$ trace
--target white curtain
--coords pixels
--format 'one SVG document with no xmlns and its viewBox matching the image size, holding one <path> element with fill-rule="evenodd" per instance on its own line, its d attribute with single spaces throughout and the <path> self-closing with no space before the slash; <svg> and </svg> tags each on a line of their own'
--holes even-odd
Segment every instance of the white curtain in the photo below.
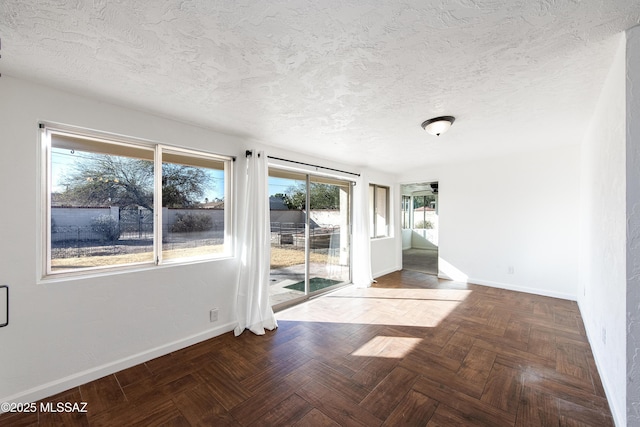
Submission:
<svg viewBox="0 0 640 427">
<path fill-rule="evenodd" d="M 364 173 L 357 179 L 354 191 L 353 216 L 353 255 L 352 280 L 355 286 L 361 288 L 369 287 L 373 281 L 371 269 L 370 249 L 369 208 L 369 184 Z"/>
<path fill-rule="evenodd" d="M 247 329 L 258 335 L 264 335 L 265 329 L 272 330 L 278 326 L 269 301 L 270 243 L 270 215 L 268 191 L 268 174 L 267 159 L 265 154 L 254 150 L 252 155 L 247 156 L 247 174 L 245 183 L 243 220 L 240 225 L 240 265 L 238 285 L 237 308 L 238 324 L 234 331 L 236 337 Z"/>
</svg>

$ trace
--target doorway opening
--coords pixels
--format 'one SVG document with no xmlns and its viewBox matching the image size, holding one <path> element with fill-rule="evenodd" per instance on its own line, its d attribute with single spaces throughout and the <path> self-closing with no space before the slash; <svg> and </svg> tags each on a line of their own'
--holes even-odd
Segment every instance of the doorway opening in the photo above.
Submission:
<svg viewBox="0 0 640 427">
<path fill-rule="evenodd" d="M 439 202 L 438 182 L 424 182 L 422 183 L 406 184 L 401 186 L 402 202 L 402 249 L 403 269 L 418 271 L 438 276 L 438 256 Z"/>
</svg>

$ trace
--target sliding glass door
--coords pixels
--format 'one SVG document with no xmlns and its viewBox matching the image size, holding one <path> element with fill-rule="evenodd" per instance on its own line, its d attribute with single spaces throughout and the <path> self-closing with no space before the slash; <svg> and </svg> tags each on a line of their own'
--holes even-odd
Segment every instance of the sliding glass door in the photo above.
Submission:
<svg viewBox="0 0 640 427">
<path fill-rule="evenodd" d="M 351 184 L 347 181 L 272 168 L 269 173 L 270 212 L 271 220 L 271 275 L 270 298 L 272 306 L 283 306 L 339 286 L 350 281 L 350 248 Z"/>
<path fill-rule="evenodd" d="M 351 186 L 349 182 L 321 177 L 310 177 L 309 194 L 310 215 L 309 224 L 310 235 L 309 244 L 310 248 L 309 267 L 309 292 L 315 292 L 350 280 L 350 192 Z"/>
<path fill-rule="evenodd" d="M 269 184 L 271 235 L 270 288 L 270 301 L 272 306 L 278 305 L 305 295 L 307 244 L 306 210 L 307 200 L 307 178 L 305 174 L 269 169 Z"/>
</svg>

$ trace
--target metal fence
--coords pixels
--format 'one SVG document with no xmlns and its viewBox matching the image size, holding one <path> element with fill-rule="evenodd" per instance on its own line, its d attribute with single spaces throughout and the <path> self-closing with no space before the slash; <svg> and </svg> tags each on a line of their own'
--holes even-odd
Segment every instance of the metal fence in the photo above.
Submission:
<svg viewBox="0 0 640 427">
<path fill-rule="evenodd" d="M 172 232 L 166 227 L 163 228 L 163 235 L 162 250 L 168 250 L 192 248 L 207 246 L 222 245 L 224 242 L 224 223 L 219 223 L 215 222 L 211 230 L 198 232 Z"/>
<path fill-rule="evenodd" d="M 121 209 L 119 219 L 115 224 L 116 229 L 108 233 L 94 226 L 51 226 L 51 259 L 137 253 L 151 251 L 153 246 L 153 216 L 149 211 Z M 169 226 L 163 226 L 163 249 L 167 250 L 212 245 L 224 244 L 224 222 L 214 221 L 211 230 L 196 232 L 172 232 Z M 305 247 L 305 223 L 293 222 L 271 222 L 271 246 L 301 249 Z M 315 226 L 309 229 L 310 248 L 315 251 L 324 252 L 340 247 L 340 226 Z"/>
<path fill-rule="evenodd" d="M 277 222 L 270 222 L 271 236 L 271 245 L 278 247 L 304 248 L 305 244 L 305 223 Z M 331 226 L 319 226 L 310 228 L 309 232 L 310 244 L 310 249 L 315 250 L 322 250 L 340 246 L 340 226 Z"/>
<path fill-rule="evenodd" d="M 96 238 L 98 234 L 93 226 L 58 226 L 52 228 L 51 259 L 81 257 L 114 255 L 147 252 L 152 248 L 152 235 L 139 233 L 135 233 L 136 238 L 124 238 L 121 236 L 117 239 Z M 129 234 L 135 234 L 130 231 Z"/>
<path fill-rule="evenodd" d="M 121 239 L 153 239 L 153 212 L 146 209 L 120 209 L 119 214 L 119 219 L 120 235 Z"/>
<path fill-rule="evenodd" d="M 51 232 L 51 259 L 128 254 L 147 252 L 153 250 L 154 227 L 152 211 L 142 209 L 120 209 L 117 220 L 113 219 L 112 223 L 97 225 L 72 225 L 60 226 L 52 225 Z M 188 232 L 173 232 L 169 224 L 163 225 L 163 250 L 181 249 L 212 245 L 220 245 L 224 243 L 224 221 L 212 220 L 210 229 L 206 231 Z"/>
</svg>

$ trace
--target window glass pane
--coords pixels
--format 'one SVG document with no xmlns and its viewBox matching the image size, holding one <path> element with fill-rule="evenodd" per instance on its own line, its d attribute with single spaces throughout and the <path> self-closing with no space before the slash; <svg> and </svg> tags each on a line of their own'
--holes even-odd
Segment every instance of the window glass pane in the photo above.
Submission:
<svg viewBox="0 0 640 427">
<path fill-rule="evenodd" d="M 225 208 L 230 162 L 230 158 L 191 151 L 162 147 L 100 135 L 87 136 L 61 130 L 44 128 L 43 135 L 48 155 L 46 173 L 47 198 L 46 211 L 46 274 L 75 271 L 90 268 L 102 268 L 179 259 L 209 258 L 214 254 L 225 254 L 225 239 L 228 234 L 226 218 L 231 215 Z M 160 214 L 163 224 L 154 223 Z M 162 206 L 162 212 L 154 212 L 156 206 Z"/>
<path fill-rule="evenodd" d="M 224 252 L 225 220 L 225 162 L 218 159 L 193 156 L 178 152 L 163 151 L 162 174 L 162 260 L 208 257 L 212 254 Z"/>
<path fill-rule="evenodd" d="M 309 248 L 310 252 L 309 267 L 309 293 L 318 292 L 332 286 L 349 281 L 350 275 L 350 194 L 351 186 L 348 182 L 312 176 L 310 177 L 309 200 L 310 207 L 309 216 Z"/>
<path fill-rule="evenodd" d="M 50 180 L 50 204 L 49 272 L 56 272 L 83 268 L 112 266 L 153 261 L 153 199 L 154 179 L 153 150 L 104 143 L 88 139 L 62 137 L 54 134 L 52 138 Z"/>
<path fill-rule="evenodd" d="M 307 241 L 305 229 L 306 225 L 306 207 L 307 195 L 306 174 L 270 168 L 269 173 L 270 233 L 270 285 L 269 289 L 271 305 L 277 305 L 302 297 L 306 294 L 305 289 L 306 256 L 305 251 Z"/>
<path fill-rule="evenodd" d="M 351 186 L 350 182 L 328 177 L 320 177 L 292 171 L 269 168 L 269 189 L 271 242 L 270 279 L 269 293 L 271 304 L 278 307 L 303 299 L 310 294 L 322 292 L 348 282 L 350 278 L 350 208 Z M 310 208 L 307 212 L 307 201 Z"/>
<path fill-rule="evenodd" d="M 376 237 L 388 236 L 387 226 L 387 222 L 388 190 L 386 187 L 376 187 Z"/>
</svg>

